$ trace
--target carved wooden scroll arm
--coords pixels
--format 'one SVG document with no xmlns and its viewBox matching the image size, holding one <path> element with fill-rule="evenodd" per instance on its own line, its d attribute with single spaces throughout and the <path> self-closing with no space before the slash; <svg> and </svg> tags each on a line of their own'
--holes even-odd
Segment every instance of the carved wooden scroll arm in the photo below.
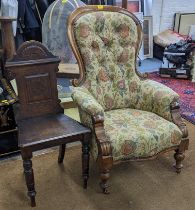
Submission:
<svg viewBox="0 0 195 210">
<path fill-rule="evenodd" d="M 109 192 L 108 187 L 109 187 L 107 183 L 109 179 L 110 175 L 110 171 L 113 165 L 113 161 L 111 144 L 109 140 L 107 138 L 105 134 L 104 125 L 104 117 L 101 115 L 95 115 L 97 116 L 93 116 L 93 122 L 96 138 L 97 143 L 98 147 L 98 158 L 97 160 L 99 165 L 100 171 L 100 177 L 101 183 L 100 181 L 100 186 L 103 192 L 103 193 L 108 194 Z"/>
<path fill-rule="evenodd" d="M 108 140 L 105 134 L 104 125 L 104 117 L 101 115 L 94 115 L 93 117 L 93 121 L 95 133 L 97 141 L 99 152 L 102 156 L 112 156 L 112 152 L 111 145 L 110 141 Z"/>
<path fill-rule="evenodd" d="M 179 127 L 183 135 L 182 136 L 182 141 L 181 141 L 179 150 L 182 151 L 186 151 L 184 150 L 188 149 L 189 142 L 188 135 L 188 131 L 186 125 L 181 116 L 180 112 L 180 108 L 178 100 L 174 100 L 171 104 L 170 106 L 171 110 L 172 119 L 175 124 Z"/>
</svg>

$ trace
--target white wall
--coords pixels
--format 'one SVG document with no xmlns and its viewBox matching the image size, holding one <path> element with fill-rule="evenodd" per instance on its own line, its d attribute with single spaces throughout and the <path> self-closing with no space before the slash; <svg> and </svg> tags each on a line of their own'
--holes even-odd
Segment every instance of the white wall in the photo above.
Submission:
<svg viewBox="0 0 195 210">
<path fill-rule="evenodd" d="M 153 0 L 152 5 L 153 24 L 153 31 L 154 35 L 160 32 L 161 31 L 168 29 L 172 29 L 173 28 L 174 18 L 174 14 L 178 12 L 194 12 L 195 14 L 195 0 Z"/>
<path fill-rule="evenodd" d="M 152 15 L 152 1 L 154 0 L 144 0 L 144 15 L 146 16 L 148 16 Z"/>
</svg>

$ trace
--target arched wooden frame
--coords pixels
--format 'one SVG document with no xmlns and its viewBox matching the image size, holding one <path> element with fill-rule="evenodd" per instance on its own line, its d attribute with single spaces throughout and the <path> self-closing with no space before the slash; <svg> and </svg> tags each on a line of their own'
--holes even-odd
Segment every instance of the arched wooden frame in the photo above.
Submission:
<svg viewBox="0 0 195 210">
<path fill-rule="evenodd" d="M 72 49 L 78 62 L 79 67 L 80 75 L 79 79 L 74 79 L 71 83 L 75 86 L 79 86 L 83 84 L 85 80 L 85 66 L 82 59 L 80 52 L 77 46 L 75 37 L 74 32 L 74 24 L 81 16 L 97 11 L 97 12 L 102 11 L 116 12 L 124 14 L 132 18 L 135 23 L 137 27 L 137 33 L 138 35 L 136 51 L 135 56 L 135 71 L 138 76 L 142 79 L 146 78 L 148 74 L 143 74 L 138 71 L 136 67 L 137 59 L 138 54 L 141 46 L 143 34 L 142 36 L 142 28 L 139 19 L 132 13 L 123 8 L 114 6 L 100 6 L 90 5 L 88 6 L 81 7 L 77 9 L 69 16 L 68 23 L 68 37 L 71 44 Z"/>
</svg>

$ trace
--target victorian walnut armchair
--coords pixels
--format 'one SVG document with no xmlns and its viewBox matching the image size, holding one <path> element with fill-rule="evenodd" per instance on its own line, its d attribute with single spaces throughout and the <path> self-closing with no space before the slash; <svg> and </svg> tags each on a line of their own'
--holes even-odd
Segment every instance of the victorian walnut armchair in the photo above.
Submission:
<svg viewBox="0 0 195 210">
<path fill-rule="evenodd" d="M 80 78 L 77 80 L 73 80 L 73 100 L 77 103 L 82 123 L 90 127 L 93 131 L 93 138 L 91 148 L 92 155 L 96 158 L 100 168 L 100 186 L 104 193 L 108 193 L 107 182 L 110 176 L 110 171 L 114 163 L 129 160 L 136 160 L 151 159 L 164 152 L 175 150 L 174 157 L 176 161 L 175 167 L 178 174 L 181 171 L 184 152 L 188 147 L 189 141 L 187 137 L 188 135 L 185 123 L 182 121 L 179 110 L 178 95 L 171 89 L 159 83 L 147 79 L 147 75 L 139 73 L 136 69 L 136 61 L 142 39 L 142 30 L 139 20 L 131 13 L 124 9 L 119 7 L 103 6 L 87 6 L 76 9 L 69 17 L 68 28 L 68 36 L 74 53 L 77 59 L 80 70 Z"/>
</svg>

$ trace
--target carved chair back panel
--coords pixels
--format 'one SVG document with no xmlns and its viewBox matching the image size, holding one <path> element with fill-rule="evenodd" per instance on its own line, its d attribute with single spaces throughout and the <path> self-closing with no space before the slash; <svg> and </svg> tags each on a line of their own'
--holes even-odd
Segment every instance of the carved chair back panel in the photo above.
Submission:
<svg viewBox="0 0 195 210">
<path fill-rule="evenodd" d="M 57 68 L 57 65 L 51 64 L 53 65 L 36 66 L 38 65 L 30 66 L 20 67 L 20 69 L 15 69 L 21 72 L 16 76 L 16 80 L 19 96 L 18 94 L 20 110 L 19 116 L 23 118 L 24 117 L 39 116 L 45 114 L 51 113 L 55 113 L 59 103 L 58 100 L 56 89 L 57 85 L 55 77 L 55 72 L 51 71 L 56 68 Z"/>
<path fill-rule="evenodd" d="M 57 84 L 56 73 L 58 70 L 58 65 L 60 61 L 58 58 L 50 54 L 44 46 L 35 42 L 28 42 L 22 45 L 23 51 L 20 47 L 18 51 L 19 52 L 21 51 L 22 54 L 18 53 L 13 59 L 6 64 L 7 69 L 10 79 L 15 78 L 17 86 L 19 102 L 18 109 L 16 113 L 16 118 L 21 119 L 49 114 L 53 114 L 62 111 L 60 106 L 58 97 Z M 30 52 L 33 52 L 32 56 L 30 56 Z M 40 51 L 44 49 L 44 53 Z M 26 49 L 26 56 L 24 53 Z"/>
<path fill-rule="evenodd" d="M 86 79 L 83 85 L 88 88 L 91 93 L 95 97 L 105 110 L 109 110 L 119 108 L 134 107 L 138 100 L 138 96 L 137 91 L 139 91 L 140 85 L 140 80 L 135 71 L 135 64 L 140 42 L 140 35 L 141 31 L 137 29 L 140 27 L 138 22 L 134 16 L 130 16 L 118 12 L 104 11 L 96 11 L 81 15 L 75 20 L 74 27 L 74 36 L 85 67 L 85 77 Z"/>
</svg>

